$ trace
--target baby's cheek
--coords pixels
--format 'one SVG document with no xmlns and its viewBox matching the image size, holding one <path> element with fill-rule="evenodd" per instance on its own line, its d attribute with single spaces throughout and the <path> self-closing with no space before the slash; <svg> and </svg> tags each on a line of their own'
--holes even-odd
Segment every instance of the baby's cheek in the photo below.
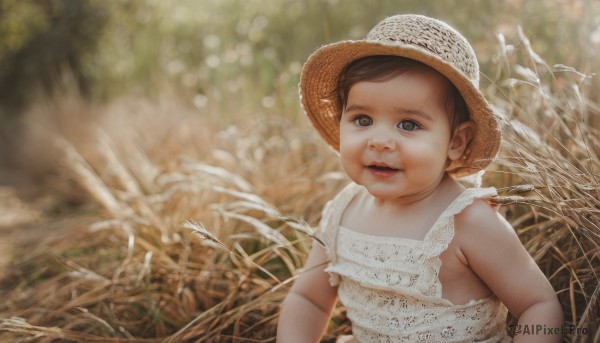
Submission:
<svg viewBox="0 0 600 343">
<path fill-rule="evenodd" d="M 415 149 L 410 153 L 410 157 L 406 156 L 406 158 L 410 158 L 411 162 L 415 165 L 420 167 L 434 170 L 434 168 L 438 167 L 442 168 L 445 164 L 447 160 L 447 153 L 444 149 L 443 145 L 438 145 L 437 147 L 433 146 L 425 148 Z"/>
<path fill-rule="evenodd" d="M 340 149 L 340 158 L 341 164 L 343 168 L 347 173 L 350 172 L 353 167 L 356 163 L 356 158 L 354 158 L 352 154 L 351 154 L 347 151 Z"/>
<path fill-rule="evenodd" d="M 354 137 L 350 136 L 347 137 L 341 136 L 340 143 L 340 158 L 355 158 L 360 153 L 361 149 L 361 145 L 359 140 Z"/>
</svg>

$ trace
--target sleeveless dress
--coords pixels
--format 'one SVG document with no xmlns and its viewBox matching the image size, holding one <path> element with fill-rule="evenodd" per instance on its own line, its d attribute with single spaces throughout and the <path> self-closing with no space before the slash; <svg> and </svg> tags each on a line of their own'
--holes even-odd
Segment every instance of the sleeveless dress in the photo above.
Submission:
<svg viewBox="0 0 600 343">
<path fill-rule="evenodd" d="M 325 244 L 330 261 L 325 271 L 329 273 L 331 286 L 338 286 L 339 301 L 346 307 L 348 317 L 352 323 L 353 336 L 346 336 L 337 342 L 511 342 L 510 337 L 506 336 L 507 309 L 495 296 L 471 301 L 466 304 L 457 305 L 442 297 L 442 287 L 438 277 L 441 264 L 440 254 L 446 250 L 454 235 L 454 216 L 478 198 L 487 198 L 497 195 L 494 188 L 480 188 L 466 189 L 443 212 L 422 241 L 402 238 L 377 236 L 362 233 L 340 226 L 341 215 L 362 186 L 351 183 L 324 207 L 318 235 Z"/>
</svg>

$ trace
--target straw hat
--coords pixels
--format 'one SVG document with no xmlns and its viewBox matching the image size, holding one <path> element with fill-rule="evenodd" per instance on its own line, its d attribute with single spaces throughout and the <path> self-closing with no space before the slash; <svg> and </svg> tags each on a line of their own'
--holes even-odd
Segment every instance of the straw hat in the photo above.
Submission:
<svg viewBox="0 0 600 343">
<path fill-rule="evenodd" d="M 377 55 L 390 55 L 406 57 L 428 65 L 442 74 L 454 84 L 464 99 L 471 119 L 475 124 L 474 136 L 461 159 L 452 162 L 447 169 L 451 176 L 460 177 L 474 173 L 486 167 L 495 157 L 498 151 L 500 142 L 500 118 L 492 109 L 479 90 L 479 67 L 474 51 L 466 39 L 452 27 L 441 21 L 420 15 L 396 15 L 388 18 L 379 23 L 370 31 L 365 40 L 351 41 L 342 41 L 321 47 L 309 57 L 303 68 L 299 87 L 302 107 L 318 132 L 335 150 L 339 152 L 339 120 L 342 110 L 338 105 L 335 96 L 335 92 L 340 75 L 348 64 L 363 57 Z"/>
</svg>

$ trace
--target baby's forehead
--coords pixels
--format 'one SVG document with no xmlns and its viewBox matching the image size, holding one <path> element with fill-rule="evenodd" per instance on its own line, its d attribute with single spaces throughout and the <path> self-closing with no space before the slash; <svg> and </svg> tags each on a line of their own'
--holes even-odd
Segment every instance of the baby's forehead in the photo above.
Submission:
<svg viewBox="0 0 600 343">
<path fill-rule="evenodd" d="M 350 91 L 357 83 L 366 82 L 383 83 L 390 80 L 398 78 L 409 78 L 415 80 L 420 80 L 427 79 L 429 87 L 439 89 L 447 93 L 451 91 L 453 85 L 446 77 L 436 70 L 426 65 L 415 61 L 410 62 L 415 62 L 399 65 L 393 65 L 388 68 L 377 69 L 377 66 L 367 64 L 358 70 L 349 70 L 340 77 L 340 82 L 347 78 L 346 83 L 346 91 Z M 342 86 L 338 91 L 344 91 Z"/>
<path fill-rule="evenodd" d="M 450 88 L 452 84 L 445 76 L 436 70 L 422 64 L 412 65 L 404 69 L 394 73 L 394 71 L 390 71 L 390 76 L 393 78 L 398 77 L 402 77 L 418 79 L 426 79 L 431 81 L 446 88 Z"/>
<path fill-rule="evenodd" d="M 374 97 L 388 96 L 391 101 L 395 100 L 413 102 L 421 100 L 434 101 L 444 103 L 451 94 L 452 87 L 449 81 L 442 75 L 433 71 L 414 69 L 416 70 L 408 70 L 401 73 L 393 74 L 377 79 L 364 78 L 363 80 L 357 79 L 348 89 L 348 100 L 354 95 L 367 93 Z"/>
</svg>

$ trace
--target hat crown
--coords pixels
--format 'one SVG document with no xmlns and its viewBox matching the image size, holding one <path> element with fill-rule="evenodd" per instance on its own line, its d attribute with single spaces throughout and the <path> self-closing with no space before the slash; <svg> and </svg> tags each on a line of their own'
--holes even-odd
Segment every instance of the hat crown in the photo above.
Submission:
<svg viewBox="0 0 600 343">
<path fill-rule="evenodd" d="M 475 53 L 466 39 L 460 33 L 444 22 L 431 18 L 419 15 L 396 15 L 385 19 L 375 26 L 368 34 L 366 39 L 369 41 L 376 41 L 381 44 L 388 45 L 402 44 L 405 45 L 412 45 L 419 49 L 425 49 L 428 53 L 433 55 L 461 71 L 471 82 L 477 89 L 479 85 L 479 67 Z"/>
</svg>

